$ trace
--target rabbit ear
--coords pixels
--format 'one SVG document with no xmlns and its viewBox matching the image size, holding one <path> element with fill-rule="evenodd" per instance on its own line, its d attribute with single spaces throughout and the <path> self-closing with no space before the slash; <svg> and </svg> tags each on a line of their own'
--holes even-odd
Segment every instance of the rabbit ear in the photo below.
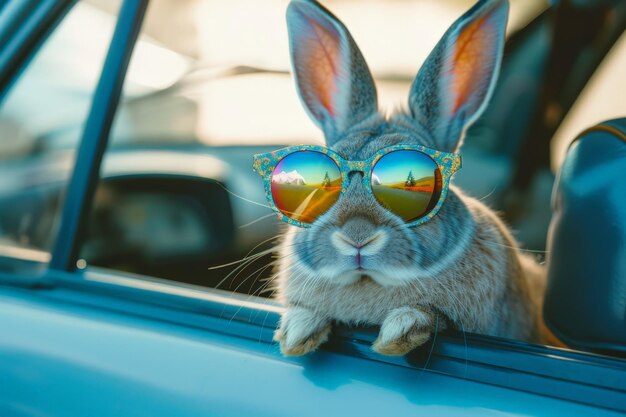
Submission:
<svg viewBox="0 0 626 417">
<path fill-rule="evenodd" d="M 485 108 L 494 87 L 502 57 L 509 5 L 507 0 L 481 0 L 454 23 L 448 30 L 431 53 L 412 84 L 409 100 L 409 105 L 413 118 L 433 135 L 439 150 L 455 151 L 460 144 L 463 131 L 478 118 Z"/>
<path fill-rule="evenodd" d="M 311 117 L 323 130 L 329 145 L 333 143 L 350 127 L 366 118 L 377 110 L 377 102 L 376 91 L 371 74 L 357 46 L 345 26 L 325 8 L 315 1 L 292 0 L 287 10 L 287 18 L 292 64 L 298 90 L 301 98 Z"/>
</svg>

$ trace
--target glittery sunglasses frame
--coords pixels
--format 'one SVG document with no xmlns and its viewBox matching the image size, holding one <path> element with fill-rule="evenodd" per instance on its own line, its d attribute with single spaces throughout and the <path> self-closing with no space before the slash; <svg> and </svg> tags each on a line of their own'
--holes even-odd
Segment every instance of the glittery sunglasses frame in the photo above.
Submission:
<svg viewBox="0 0 626 417">
<path fill-rule="evenodd" d="M 326 147 L 314 145 L 301 145 L 291 146 L 267 153 L 253 155 L 253 169 L 264 178 L 265 191 L 269 206 L 285 223 L 305 228 L 309 228 L 311 224 L 291 218 L 280 211 L 274 201 L 271 190 L 271 183 L 273 171 L 279 162 L 287 156 L 300 151 L 310 151 L 322 153 L 331 158 L 338 166 L 341 176 L 341 193 L 339 199 L 347 192 L 348 177 L 351 172 L 363 172 L 363 185 L 370 194 L 374 195 L 371 184 L 371 175 L 374 167 L 380 158 L 392 152 L 406 150 L 418 151 L 430 157 L 437 165 L 441 174 L 442 182 L 441 194 L 435 206 L 427 213 L 418 219 L 408 223 L 407 226 L 412 227 L 422 224 L 430 220 L 437 214 L 444 202 L 448 192 L 451 178 L 455 172 L 461 168 L 462 162 L 461 154 L 452 153 L 435 150 L 416 144 L 398 144 L 381 149 L 365 161 L 348 161 L 336 152 Z"/>
</svg>

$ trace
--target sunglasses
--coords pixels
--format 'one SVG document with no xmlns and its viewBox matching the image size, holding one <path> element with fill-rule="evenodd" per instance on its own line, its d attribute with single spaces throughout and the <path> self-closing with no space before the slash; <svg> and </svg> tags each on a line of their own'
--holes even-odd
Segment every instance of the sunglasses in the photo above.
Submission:
<svg viewBox="0 0 626 417">
<path fill-rule="evenodd" d="M 382 149 L 365 161 L 348 161 L 332 150 L 325 147 L 310 145 L 291 146 L 268 153 L 254 155 L 253 169 L 264 178 L 266 195 L 270 206 L 285 222 L 302 227 L 308 227 L 335 204 L 347 190 L 349 172 L 361 172 L 364 186 L 383 207 L 400 217 L 411 227 L 424 223 L 436 215 L 443 203 L 447 194 L 451 177 L 461 166 L 461 155 L 434 150 L 418 145 L 405 145 L 399 144 Z"/>
</svg>

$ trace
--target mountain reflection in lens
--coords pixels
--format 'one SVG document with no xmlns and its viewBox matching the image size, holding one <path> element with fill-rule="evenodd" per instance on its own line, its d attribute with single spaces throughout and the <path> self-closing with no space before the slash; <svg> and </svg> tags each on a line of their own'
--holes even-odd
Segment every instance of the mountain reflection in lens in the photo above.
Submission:
<svg viewBox="0 0 626 417">
<path fill-rule="evenodd" d="M 427 155 L 421 152 L 413 150 L 401 150 L 391 152 L 380 158 L 375 165 L 372 172 L 371 183 L 374 195 L 381 204 L 407 222 L 415 221 L 429 213 L 436 204 L 441 194 L 442 180 L 440 171 L 436 163 Z"/>
<path fill-rule="evenodd" d="M 330 208 L 338 200 L 341 189 L 341 176 L 339 168 L 333 159 L 323 153 L 314 151 L 298 151 L 283 158 L 276 166 L 272 174 L 271 191 L 274 202 L 277 207 L 282 213 L 291 218 L 306 223 L 311 223 Z"/>
</svg>

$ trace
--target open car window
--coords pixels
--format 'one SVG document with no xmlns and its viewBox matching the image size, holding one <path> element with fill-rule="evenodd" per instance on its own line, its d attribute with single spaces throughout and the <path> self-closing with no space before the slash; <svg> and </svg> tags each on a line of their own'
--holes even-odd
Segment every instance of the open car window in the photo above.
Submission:
<svg viewBox="0 0 626 417">
<path fill-rule="evenodd" d="M 136 50 L 133 54 L 125 87 L 114 125 L 98 191 L 88 239 L 81 254 L 86 264 L 246 294 L 270 296 L 272 292 L 271 278 L 280 222 L 267 206 L 261 179 L 251 169 L 251 155 L 298 143 L 323 144 L 323 137 L 302 109 L 291 77 L 284 14 L 286 2 L 270 0 L 259 2 L 236 1 L 228 3 L 204 0 L 178 8 L 156 3 L 149 7 Z M 449 24 L 471 5 L 471 1 L 452 2 L 420 1 L 391 5 L 383 1 L 357 5 L 347 1 L 336 0 L 330 6 L 354 28 L 354 36 L 366 55 L 376 78 L 383 105 L 390 109 L 404 102 L 416 70 Z M 547 7 L 546 1 L 512 1 L 511 34 L 524 27 Z M 142 76 L 150 80 L 161 80 L 139 94 L 134 94 L 133 68 L 143 68 Z M 150 57 L 141 53 L 142 42 L 170 54 L 169 59 L 150 66 Z M 370 17 L 384 14 L 382 31 L 393 38 L 385 39 L 369 29 Z M 137 155 L 135 172 L 130 173 L 121 168 L 129 154 Z M 183 189 L 163 187 L 160 191 L 158 184 L 167 181 L 189 185 Z M 410 24 L 425 15 L 433 16 L 428 25 Z M 191 224 L 203 225 L 195 238 L 188 232 Z M 159 172 L 164 163 L 179 167 L 175 173 L 168 169 Z M 91 4 L 106 12 L 106 3 L 89 0 Z M 175 68 L 184 69 L 177 80 L 171 77 Z M 153 212 L 140 196 L 158 205 Z M 151 230 L 152 239 L 138 239 L 147 230 Z M 156 199 L 155 192 L 164 194 L 161 200 Z M 156 250 L 170 247 L 171 253 Z M 148 148 L 152 153 L 141 156 Z M 422 39 L 416 43 L 406 39 Z M 235 26 L 227 22 L 241 22 Z"/>
</svg>

